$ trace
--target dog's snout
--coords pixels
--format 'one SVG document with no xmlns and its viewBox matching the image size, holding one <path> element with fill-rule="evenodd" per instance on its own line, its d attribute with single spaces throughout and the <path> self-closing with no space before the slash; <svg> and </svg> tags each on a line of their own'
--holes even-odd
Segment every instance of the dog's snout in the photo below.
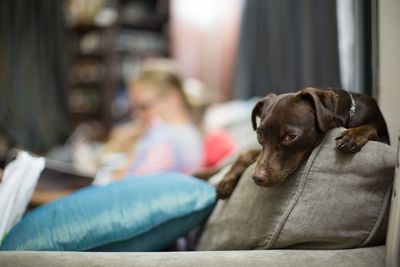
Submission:
<svg viewBox="0 0 400 267">
<path fill-rule="evenodd" d="M 260 169 L 255 172 L 253 176 L 253 179 L 256 184 L 261 186 L 265 186 L 266 183 L 268 183 L 268 177 L 267 173 L 264 169 Z"/>
<path fill-rule="evenodd" d="M 270 187 L 274 185 L 275 183 L 275 182 L 267 177 L 265 177 L 255 176 L 254 174 L 253 178 L 254 182 L 259 186 L 266 187 Z"/>
<path fill-rule="evenodd" d="M 256 184 L 262 186 L 264 183 L 264 179 L 260 177 L 256 176 L 253 176 L 253 179 Z"/>
<path fill-rule="evenodd" d="M 268 172 L 265 168 L 261 168 L 261 169 L 256 170 L 252 177 L 255 183 L 260 186 L 265 187 L 269 187 L 273 186 L 276 183 L 273 178 L 272 180 L 273 177 L 270 172 Z"/>
</svg>

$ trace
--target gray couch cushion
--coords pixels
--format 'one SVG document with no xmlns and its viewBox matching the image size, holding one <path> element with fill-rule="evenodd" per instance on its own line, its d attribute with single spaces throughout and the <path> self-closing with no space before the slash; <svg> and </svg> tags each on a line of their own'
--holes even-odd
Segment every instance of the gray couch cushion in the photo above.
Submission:
<svg viewBox="0 0 400 267">
<path fill-rule="evenodd" d="M 299 266 L 316 267 L 332 266 L 351 267 L 381 267 L 385 266 L 385 247 L 380 246 L 368 248 L 341 250 L 315 251 L 297 250 L 243 251 L 179 252 L 143 253 L 109 253 L 75 252 L 0 252 L 0 266 L 5 267 L 31 267 L 54 266 L 62 267 L 65 266 L 105 266 L 109 267 L 118 266 L 153 267 L 182 267 L 201 267 L 205 266 L 210 267 L 231 266 L 229 267 L 257 266 L 280 267 L 295 267 Z"/>
<path fill-rule="evenodd" d="M 249 167 L 239 182 L 231 197 L 225 201 L 219 201 L 207 224 L 199 243 L 198 250 L 257 249 L 286 248 L 329 249 L 335 249 L 361 247 L 383 242 L 386 230 L 386 220 L 391 187 L 394 174 L 395 160 L 395 148 L 376 142 L 368 142 L 359 153 L 351 154 L 343 153 L 336 149 L 334 139 L 342 129 L 337 128 L 327 133 L 320 146 L 315 149 L 305 164 L 284 182 L 271 188 L 267 188 L 256 186 L 251 177 L 254 170 L 254 165 Z"/>
</svg>

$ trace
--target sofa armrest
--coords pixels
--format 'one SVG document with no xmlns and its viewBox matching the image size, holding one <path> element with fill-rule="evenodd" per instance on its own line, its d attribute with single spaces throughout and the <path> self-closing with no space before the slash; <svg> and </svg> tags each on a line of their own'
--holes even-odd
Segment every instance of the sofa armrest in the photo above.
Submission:
<svg viewBox="0 0 400 267">
<path fill-rule="evenodd" d="M 323 266 L 361 267 L 372 266 L 377 267 L 385 265 L 385 247 L 383 246 L 356 249 L 336 250 L 263 250 L 241 251 L 217 251 L 195 252 L 158 252 L 111 253 L 89 252 L 0 252 L 0 266 L 4 267 L 25 266 L 30 267 L 53 266 L 125 266 L 150 267 L 169 266 L 173 267 L 188 266 L 194 267 L 201 266 L 239 266 L 237 267 L 248 266 L 291 267 L 296 266 L 320 267 Z"/>
</svg>

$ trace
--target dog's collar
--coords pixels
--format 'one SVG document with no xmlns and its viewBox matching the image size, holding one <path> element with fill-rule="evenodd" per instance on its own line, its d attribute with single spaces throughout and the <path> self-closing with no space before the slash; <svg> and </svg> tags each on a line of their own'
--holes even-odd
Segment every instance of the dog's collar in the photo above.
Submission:
<svg viewBox="0 0 400 267">
<path fill-rule="evenodd" d="M 356 104 L 354 99 L 352 95 L 349 90 L 346 90 L 349 96 L 351 101 L 351 105 L 349 113 L 350 117 L 351 117 L 355 114 L 356 108 Z"/>
</svg>

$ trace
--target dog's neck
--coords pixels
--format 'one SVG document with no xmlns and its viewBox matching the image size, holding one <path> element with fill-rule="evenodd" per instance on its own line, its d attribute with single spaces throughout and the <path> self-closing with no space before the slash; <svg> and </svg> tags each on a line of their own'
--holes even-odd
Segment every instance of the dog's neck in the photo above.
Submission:
<svg viewBox="0 0 400 267">
<path fill-rule="evenodd" d="M 356 104 L 354 99 L 350 91 L 348 90 L 345 91 L 347 92 L 349 96 L 351 101 L 351 105 L 349 113 L 349 116 L 350 118 L 355 114 L 356 110 Z"/>
</svg>

